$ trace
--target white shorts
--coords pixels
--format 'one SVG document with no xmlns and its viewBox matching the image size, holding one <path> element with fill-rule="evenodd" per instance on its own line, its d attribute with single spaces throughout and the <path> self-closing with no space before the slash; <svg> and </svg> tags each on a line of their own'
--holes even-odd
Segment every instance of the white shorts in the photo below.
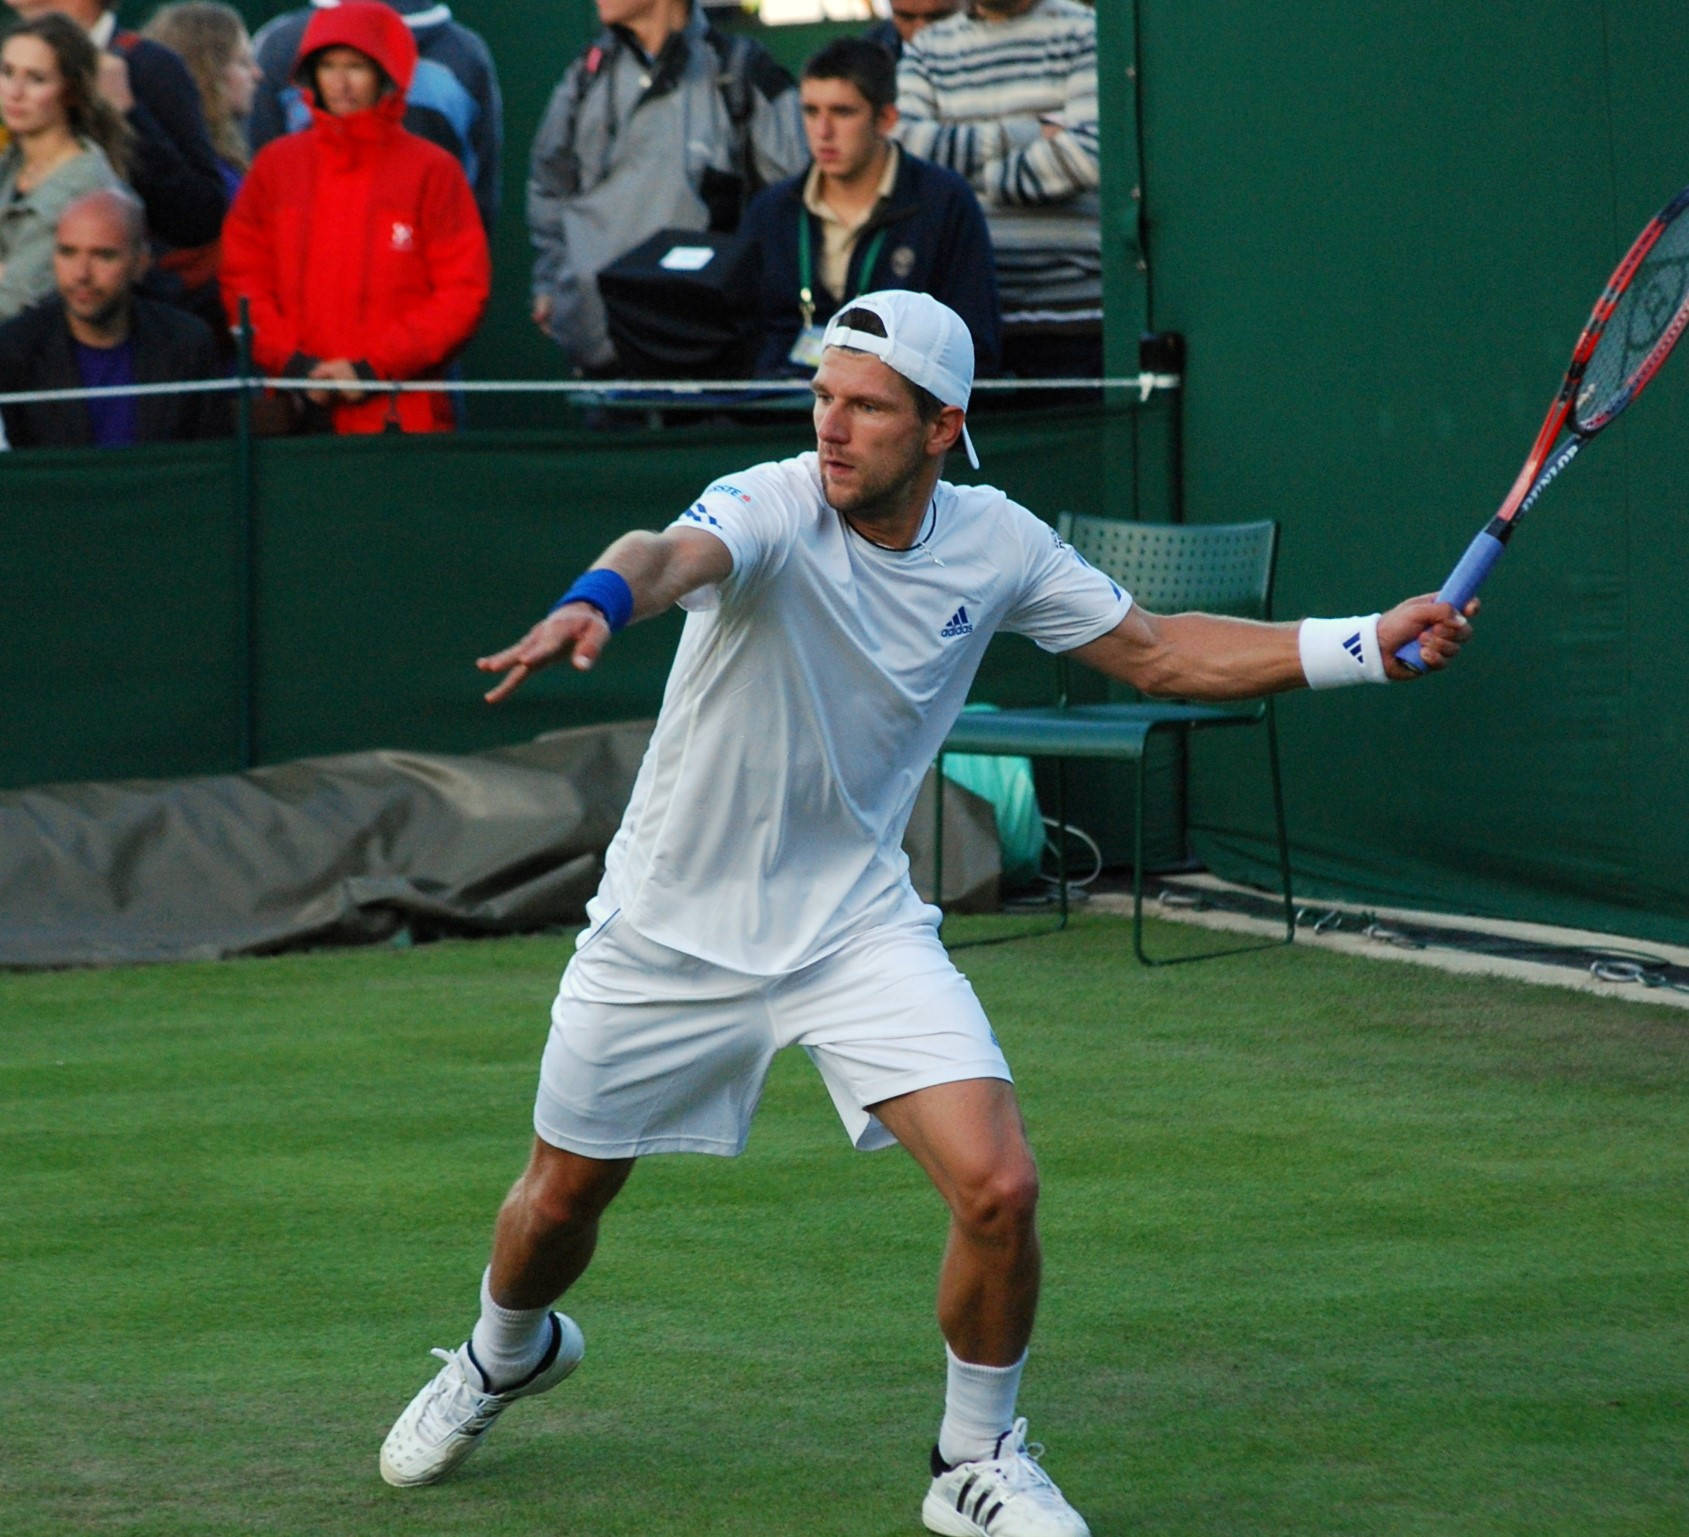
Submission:
<svg viewBox="0 0 1689 1537">
<path fill-rule="evenodd" d="M 650 941 L 613 915 L 583 935 L 561 982 L 541 1067 L 534 1119 L 536 1134 L 548 1144 L 594 1158 L 619 1158 L 674 1151 L 735 1155 L 743 1150 L 773 1055 L 783 1046 L 801 1044 L 818 1068 L 854 1146 L 865 1150 L 889 1146 L 896 1140 L 866 1107 L 935 1084 L 977 1078 L 1011 1079 L 1007 1063 L 969 983 L 955 968 L 932 928 L 922 925 L 870 931 L 820 961 L 786 976 L 756 977 L 720 968 Z"/>
</svg>

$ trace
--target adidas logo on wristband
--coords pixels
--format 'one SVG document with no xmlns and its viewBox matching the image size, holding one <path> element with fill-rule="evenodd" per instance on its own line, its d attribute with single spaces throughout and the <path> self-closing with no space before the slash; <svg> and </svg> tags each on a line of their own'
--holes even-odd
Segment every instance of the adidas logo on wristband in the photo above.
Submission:
<svg viewBox="0 0 1689 1537">
<path fill-rule="evenodd" d="M 1384 683 L 1387 679 L 1377 635 L 1378 614 L 1337 619 L 1308 619 L 1303 621 L 1298 634 L 1299 655 L 1304 675 L 1310 688 L 1319 689 L 1369 682 Z"/>
</svg>

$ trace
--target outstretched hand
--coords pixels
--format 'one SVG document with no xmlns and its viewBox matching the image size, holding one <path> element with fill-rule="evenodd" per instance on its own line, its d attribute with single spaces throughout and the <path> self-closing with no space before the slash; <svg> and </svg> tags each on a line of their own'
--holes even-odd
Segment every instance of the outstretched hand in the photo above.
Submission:
<svg viewBox="0 0 1689 1537">
<path fill-rule="evenodd" d="M 1382 615 L 1378 624 L 1378 638 L 1387 676 L 1393 680 L 1409 680 L 1421 675 L 1397 659 L 1395 651 L 1416 638 L 1427 670 L 1440 670 L 1450 662 L 1471 634 L 1470 620 L 1479 612 L 1479 599 L 1472 598 L 1461 615 L 1451 604 L 1438 600 L 1433 593 L 1404 601 Z"/>
<path fill-rule="evenodd" d="M 588 603 L 575 602 L 560 608 L 535 625 L 519 642 L 497 653 L 477 659 L 475 666 L 484 672 L 506 674 L 484 697 L 488 703 L 498 703 L 508 696 L 533 673 L 561 659 L 568 659 L 579 671 L 592 668 L 612 632 L 599 610 Z"/>
</svg>

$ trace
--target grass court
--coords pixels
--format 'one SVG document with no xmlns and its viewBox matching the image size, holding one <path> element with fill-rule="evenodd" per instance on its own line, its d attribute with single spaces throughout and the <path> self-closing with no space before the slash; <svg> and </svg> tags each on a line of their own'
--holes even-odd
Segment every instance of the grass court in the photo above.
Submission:
<svg viewBox="0 0 1689 1537">
<path fill-rule="evenodd" d="M 518 1404 L 453 1480 L 432 1490 L 389 1490 L 374 1464 L 389 1423 L 470 1325 L 493 1209 L 523 1159 L 547 1007 L 570 940 L 557 936 L 140 969 L 0 975 L 0 1311 L 9 1406 L 0 1445 L 0 1528 L 10 1535 L 300 1533 L 581 1537 L 899 1537 L 918 1533 L 925 1460 L 942 1402 L 942 1348 L 930 1310 L 944 1223 L 941 1203 L 901 1153 L 853 1154 L 803 1056 L 779 1059 L 745 1158 L 648 1160 L 608 1216 L 597 1262 L 566 1304 L 587 1332 L 586 1363 L 552 1395 Z M 1045 1296 L 1021 1403 L 1055 1476 L 1100 1537 L 1640 1537 L 1689 1531 L 1689 1200 L 1689 1022 L 1682 1012 L 1511 982 L 1460 979 L 1296 947 L 1154 972 L 1131 963 L 1124 921 L 1087 916 L 1066 933 L 961 955 L 1014 1064 L 1044 1179 Z M 953 939 L 985 933 L 990 919 L 955 922 Z"/>
</svg>

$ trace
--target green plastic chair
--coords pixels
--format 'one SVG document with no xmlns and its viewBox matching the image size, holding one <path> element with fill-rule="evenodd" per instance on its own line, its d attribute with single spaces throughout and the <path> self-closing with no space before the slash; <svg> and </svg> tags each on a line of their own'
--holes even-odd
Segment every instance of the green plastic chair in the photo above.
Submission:
<svg viewBox="0 0 1689 1537">
<path fill-rule="evenodd" d="M 1070 705 L 1067 659 L 1058 657 L 1058 701 L 1054 706 L 964 713 L 946 739 L 939 758 L 935 885 L 942 896 L 942 758 L 948 753 L 1057 758 L 1058 825 L 1066 827 L 1066 760 L 1073 758 L 1117 759 L 1133 768 L 1133 948 L 1145 965 L 1169 964 L 1291 943 L 1295 922 L 1274 708 L 1272 698 L 1224 704 L 1162 700 Z M 1143 866 L 1147 744 L 1155 731 L 1189 733 L 1213 727 L 1264 726 L 1284 905 L 1284 937 L 1158 959 L 1146 954 L 1143 943 Z M 1149 524 L 1063 513 L 1057 531 L 1089 563 L 1111 576 L 1151 613 L 1171 613 L 1195 610 L 1256 619 L 1269 619 L 1278 527 L 1271 521 L 1218 525 Z M 1058 838 L 1059 930 L 1068 920 L 1067 839 Z"/>
</svg>

